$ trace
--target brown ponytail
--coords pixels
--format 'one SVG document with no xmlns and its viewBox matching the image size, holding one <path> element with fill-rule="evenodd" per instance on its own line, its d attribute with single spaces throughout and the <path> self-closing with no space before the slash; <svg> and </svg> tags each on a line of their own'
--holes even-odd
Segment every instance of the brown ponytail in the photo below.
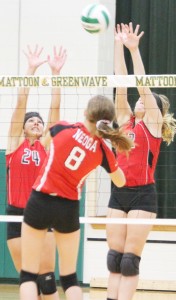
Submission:
<svg viewBox="0 0 176 300">
<path fill-rule="evenodd" d="M 127 136 L 122 127 L 120 128 L 114 129 L 110 127 L 106 121 L 107 120 L 103 120 L 96 123 L 98 123 L 97 131 L 97 135 L 105 139 L 109 139 L 111 142 L 113 147 L 117 149 L 120 152 L 124 152 L 127 154 L 131 149 L 134 145 L 133 141 L 128 137 Z"/>
</svg>

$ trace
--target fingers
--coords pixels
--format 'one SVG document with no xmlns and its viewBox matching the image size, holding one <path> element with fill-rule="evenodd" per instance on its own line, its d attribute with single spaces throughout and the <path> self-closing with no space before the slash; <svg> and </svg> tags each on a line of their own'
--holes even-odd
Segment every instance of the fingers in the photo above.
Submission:
<svg viewBox="0 0 176 300">
<path fill-rule="evenodd" d="M 32 53 L 31 49 L 29 45 L 27 45 L 27 47 L 29 54 L 33 54 Z"/>
<path fill-rule="evenodd" d="M 37 43 L 34 49 L 35 50 L 32 50 L 30 45 L 27 45 L 27 51 L 23 50 L 24 55 L 28 58 L 33 56 L 38 57 L 40 56 L 43 50 L 43 47 L 39 47 Z M 66 53 L 66 49 L 63 49 L 62 45 L 57 52 L 57 49 L 55 45 L 53 48 L 53 51 L 54 57 L 60 57 L 65 56 Z M 50 59 L 51 61 L 51 58 Z"/>
<path fill-rule="evenodd" d="M 59 50 L 59 56 L 63 55 L 62 54 L 63 49 L 62 46 L 61 46 Z"/>
<path fill-rule="evenodd" d="M 120 24 L 117 24 L 116 29 L 117 27 L 117 33 L 121 34 L 119 33 L 121 33 L 121 29 Z"/>
<path fill-rule="evenodd" d="M 37 51 L 36 53 L 39 57 L 42 52 L 43 50 L 43 47 L 41 47 L 38 51 L 38 46 L 37 49 L 38 53 Z"/>
<path fill-rule="evenodd" d="M 53 49 L 54 57 L 58 56 L 57 55 L 56 46 L 54 46 Z"/>
<path fill-rule="evenodd" d="M 129 31 L 132 35 L 133 33 L 133 25 L 131 21 L 129 24 Z"/>
<path fill-rule="evenodd" d="M 140 25 L 138 24 L 135 29 L 134 33 L 135 33 L 137 36 L 139 31 Z"/>
<path fill-rule="evenodd" d="M 33 52 L 30 45 L 27 45 L 28 54 L 27 52 L 23 50 L 24 55 L 27 57 L 31 56 L 35 56 L 39 57 L 43 50 L 43 47 L 40 47 L 40 49 L 37 43 L 34 49 L 34 50 Z"/>
<path fill-rule="evenodd" d="M 28 58 L 28 54 L 23 50 L 22 50 L 25 56 Z"/>
<path fill-rule="evenodd" d="M 61 69 L 65 63 L 67 57 L 67 53 L 66 49 L 65 49 L 61 46 L 57 48 L 55 45 L 53 48 L 53 57 L 50 57 L 50 55 L 48 55 L 48 63 L 52 71 L 52 74 L 57 75 L 59 74 Z"/>
<path fill-rule="evenodd" d="M 143 31 L 137 36 L 140 38 L 144 35 L 144 31 Z"/>
<path fill-rule="evenodd" d="M 60 57 L 65 56 L 66 52 L 67 52 L 66 49 L 64 49 L 61 45 L 58 52 L 56 46 L 54 46 L 53 49 L 53 53 L 55 58 L 58 57 L 56 58 Z"/>
<path fill-rule="evenodd" d="M 125 33 L 124 24 L 120 23 L 122 24 L 117 24 L 115 29 L 114 32 L 115 41 L 121 42 L 123 45 L 123 40 L 125 37 Z"/>
<path fill-rule="evenodd" d="M 131 22 L 128 24 L 123 24 L 125 23 L 117 24 L 116 27 L 115 32 L 116 34 L 120 33 L 118 34 L 123 33 L 133 35 L 133 34 L 139 37 L 140 38 L 144 35 L 144 31 L 143 31 L 139 34 L 138 35 L 140 27 L 140 26 L 141 25 L 137 24 L 134 30 L 133 27 L 133 23 Z"/>
</svg>

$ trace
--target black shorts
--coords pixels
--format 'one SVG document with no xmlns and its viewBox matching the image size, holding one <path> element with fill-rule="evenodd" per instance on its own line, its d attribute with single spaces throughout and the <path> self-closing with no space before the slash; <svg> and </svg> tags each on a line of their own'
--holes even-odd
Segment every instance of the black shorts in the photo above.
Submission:
<svg viewBox="0 0 176 300">
<path fill-rule="evenodd" d="M 80 228 L 79 217 L 79 200 L 71 200 L 64 198 L 56 196 L 52 196 L 44 193 L 35 191 L 33 190 L 31 194 L 28 202 L 26 207 L 24 211 L 24 222 L 36 229 L 41 229 L 52 228 L 62 233 L 68 233 L 76 231 Z"/>
<path fill-rule="evenodd" d="M 115 186 L 112 191 L 108 207 L 111 208 L 121 210 L 127 213 L 132 210 L 141 210 L 154 213 L 157 213 L 157 197 L 156 188 L 154 184 L 153 184 L 148 185 L 135 187 L 125 187 L 119 188 Z"/>
<path fill-rule="evenodd" d="M 14 239 L 12 238 L 17 238 L 21 237 L 21 227 L 22 223 L 20 222 L 7 222 L 7 240 Z M 19 208 L 11 205 L 8 205 L 6 209 L 6 214 L 8 215 L 19 216 L 23 216 L 24 212 L 24 210 L 23 208 Z M 49 232 L 52 232 L 52 228 L 48 229 Z"/>
<path fill-rule="evenodd" d="M 21 222 L 7 222 L 7 240 L 15 238 L 21 237 Z M 24 210 L 23 208 L 19 208 L 14 206 L 8 205 L 6 209 L 6 214 L 8 215 L 23 216 Z"/>
</svg>

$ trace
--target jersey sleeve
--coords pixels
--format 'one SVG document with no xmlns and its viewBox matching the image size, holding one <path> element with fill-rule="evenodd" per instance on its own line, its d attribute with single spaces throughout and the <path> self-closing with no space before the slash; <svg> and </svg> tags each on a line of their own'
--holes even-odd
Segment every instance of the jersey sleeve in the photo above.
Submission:
<svg viewBox="0 0 176 300">
<path fill-rule="evenodd" d="M 102 150 L 103 156 L 101 166 L 108 172 L 106 173 L 111 173 L 115 172 L 118 169 L 118 165 L 115 155 L 111 149 L 104 143 L 102 143 L 101 148 L 102 146 Z"/>
<path fill-rule="evenodd" d="M 53 137 L 60 132 L 65 129 L 68 128 L 69 124 L 68 122 L 64 121 L 58 121 L 58 122 L 51 126 L 49 130 L 50 130 L 50 134 L 52 138 Z"/>
</svg>

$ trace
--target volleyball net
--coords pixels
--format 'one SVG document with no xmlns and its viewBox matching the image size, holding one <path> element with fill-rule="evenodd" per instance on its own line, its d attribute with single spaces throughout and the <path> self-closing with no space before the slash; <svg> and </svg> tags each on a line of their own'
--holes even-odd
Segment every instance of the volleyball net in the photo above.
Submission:
<svg viewBox="0 0 176 300">
<path fill-rule="evenodd" d="M 39 111 L 46 122 L 50 103 L 51 89 L 57 87 L 61 89 L 61 115 L 60 119 L 71 122 L 84 121 L 84 110 L 89 99 L 96 94 L 102 94 L 114 100 L 114 89 L 120 87 L 132 88 L 133 91 L 129 92 L 129 98 L 137 100 L 139 96 L 137 90 L 138 87 L 148 87 L 157 92 L 166 94 L 171 102 L 171 112 L 176 112 L 176 104 L 175 100 L 176 92 L 176 75 L 170 74 L 170 75 L 118 75 L 82 75 L 74 76 L 70 75 L 66 76 L 26 76 L 22 77 L 16 76 L 0 76 L 0 111 L 1 115 L 0 126 L 0 148 L 4 154 L 7 143 L 7 135 L 12 113 L 16 104 L 17 94 L 20 87 L 30 88 L 30 92 L 27 111 Z M 176 226 L 176 205 L 174 200 L 176 196 L 175 187 L 176 183 L 175 168 L 176 162 L 175 155 L 175 142 L 169 147 L 162 146 L 161 153 L 156 171 L 156 180 L 159 200 L 158 204 L 159 208 L 159 215 L 157 219 L 110 219 L 106 218 L 107 208 L 111 190 L 111 183 L 108 174 L 100 167 L 89 176 L 86 181 L 86 185 L 81 202 L 83 212 L 80 218 L 80 222 L 84 224 L 105 224 L 109 223 L 124 224 L 146 224 L 164 226 Z M 5 215 L 6 197 L 5 179 L 6 175 L 5 161 L 2 157 L 0 175 L 1 179 L 0 194 L 3 199 L 0 214 L 0 222 L 22 222 L 22 217 Z"/>
</svg>

